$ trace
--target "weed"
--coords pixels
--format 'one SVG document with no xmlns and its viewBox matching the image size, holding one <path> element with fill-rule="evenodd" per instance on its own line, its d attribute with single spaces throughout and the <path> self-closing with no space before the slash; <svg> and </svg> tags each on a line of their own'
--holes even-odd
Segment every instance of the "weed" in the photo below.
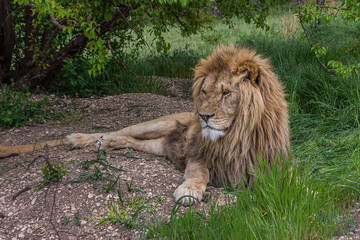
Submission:
<svg viewBox="0 0 360 240">
<path fill-rule="evenodd" d="M 94 126 L 93 125 L 92 130 L 101 130 L 105 128 L 104 126 Z"/>
<path fill-rule="evenodd" d="M 76 212 L 74 216 L 74 223 L 76 226 L 80 226 L 81 224 L 81 217 L 79 212 Z"/>
<path fill-rule="evenodd" d="M 140 225 L 140 220 L 144 217 L 140 213 L 144 211 L 148 211 L 153 213 L 153 211 L 147 200 L 142 197 L 135 196 L 133 197 L 128 197 L 127 206 L 125 207 L 123 202 L 119 203 L 115 202 L 116 203 L 110 203 L 107 209 L 107 213 L 104 217 L 98 216 L 99 224 L 111 223 L 112 224 L 120 222 L 126 226 L 126 227 L 130 228 Z"/>
<path fill-rule="evenodd" d="M 162 195 L 158 195 L 156 198 L 156 203 L 159 204 L 164 200 L 162 199 L 164 199 L 168 196 L 164 194 L 160 194 Z"/>
<path fill-rule="evenodd" d="M 115 177 L 112 173 L 101 171 L 100 167 L 103 167 L 104 169 L 108 169 L 116 171 L 123 171 L 122 167 L 118 168 L 111 166 L 106 159 L 107 157 L 107 152 L 101 151 L 97 154 L 97 158 L 94 160 L 86 160 L 81 162 L 73 167 L 70 171 L 71 173 L 78 166 L 85 170 L 89 170 L 93 166 L 92 171 L 85 172 L 81 172 L 74 180 L 70 181 L 71 184 L 82 182 L 87 182 L 91 183 L 94 189 L 98 190 L 103 189 L 108 192 L 115 188 L 120 176 Z"/>
<path fill-rule="evenodd" d="M 43 174 L 43 179 L 42 183 L 39 184 L 38 189 L 42 188 L 43 187 L 52 182 L 56 182 L 62 179 L 64 175 L 66 175 L 69 173 L 64 165 L 64 162 L 59 162 L 52 165 L 47 164 L 42 167 L 41 170 Z"/>
<path fill-rule="evenodd" d="M 68 110 L 64 110 L 59 112 L 57 118 L 58 116 L 61 125 L 70 125 L 80 121 L 83 119 L 83 115 L 81 111 L 79 109 L 75 109 L 71 108 Z"/>
<path fill-rule="evenodd" d="M 71 223 L 71 217 L 66 217 L 62 219 L 61 220 L 61 224 L 63 225 L 67 225 L 70 221 Z"/>
</svg>

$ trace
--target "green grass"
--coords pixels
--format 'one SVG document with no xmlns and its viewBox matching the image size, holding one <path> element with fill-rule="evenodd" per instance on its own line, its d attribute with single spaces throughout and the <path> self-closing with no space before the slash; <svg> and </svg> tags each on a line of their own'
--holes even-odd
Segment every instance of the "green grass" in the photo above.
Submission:
<svg viewBox="0 0 360 240">
<path fill-rule="evenodd" d="M 184 214 L 174 213 L 170 220 L 148 226 L 148 238 L 191 239 L 308 239 L 312 238 L 329 239 L 336 235 L 347 234 L 352 218 L 349 214 L 350 210 L 359 199 L 360 190 L 360 130 L 359 126 L 360 100 L 360 76 L 345 78 L 329 73 L 318 63 L 307 42 L 300 38 L 300 31 L 291 25 L 294 34 L 284 35 L 285 21 L 281 15 L 270 18 L 270 32 L 264 32 L 238 21 L 232 30 L 220 23 L 211 31 L 196 35 L 184 40 L 172 29 L 167 37 L 174 49 L 166 55 L 160 55 L 165 61 L 156 62 L 144 52 L 144 61 L 149 65 L 146 73 L 159 76 L 182 77 L 191 76 L 194 65 L 198 59 L 205 56 L 220 43 L 226 44 L 230 43 L 255 49 L 262 55 L 271 59 L 276 72 L 285 86 L 290 105 L 292 149 L 297 164 L 293 168 L 292 175 L 289 171 L 290 166 L 286 165 L 282 168 L 267 169 L 264 176 L 257 170 L 258 180 L 254 188 L 236 192 L 237 201 L 221 207 L 213 204 L 209 212 L 196 212 L 192 208 Z M 332 24 L 324 24 L 315 29 L 310 29 L 314 42 L 318 41 L 329 46 L 329 52 L 323 62 L 334 59 L 355 63 L 359 60 L 357 55 L 346 51 L 347 43 L 357 42 L 360 24 L 354 23 L 346 25 L 341 20 Z M 288 14 L 286 10 L 279 13 Z"/>
</svg>

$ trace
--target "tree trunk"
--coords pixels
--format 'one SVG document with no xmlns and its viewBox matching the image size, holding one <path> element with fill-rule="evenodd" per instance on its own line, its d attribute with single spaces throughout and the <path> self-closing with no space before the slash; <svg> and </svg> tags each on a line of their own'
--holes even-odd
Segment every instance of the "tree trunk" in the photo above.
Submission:
<svg viewBox="0 0 360 240">
<path fill-rule="evenodd" d="M 3 77 L 6 73 L 10 71 L 12 60 L 12 55 L 15 42 L 15 33 L 11 13 L 11 0 L 0 0 L 0 84 Z"/>
</svg>

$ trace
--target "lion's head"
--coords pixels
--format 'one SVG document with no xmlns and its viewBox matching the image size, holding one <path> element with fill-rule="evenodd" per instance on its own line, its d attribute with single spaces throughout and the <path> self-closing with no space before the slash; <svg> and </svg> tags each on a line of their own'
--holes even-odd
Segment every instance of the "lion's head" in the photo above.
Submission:
<svg viewBox="0 0 360 240">
<path fill-rule="evenodd" d="M 207 59 L 201 59 L 195 68 L 195 82 L 193 87 L 194 111 L 194 123 L 197 129 L 194 154 L 205 159 L 210 170 L 210 177 L 213 182 L 221 183 L 225 180 L 232 185 L 236 182 L 241 182 L 245 177 L 249 185 L 253 183 L 251 169 L 259 157 L 266 158 L 268 162 L 272 163 L 277 154 L 287 155 L 289 150 L 289 135 L 287 105 L 283 88 L 276 76 L 272 71 L 268 60 L 247 49 L 230 46 L 219 46 Z"/>
</svg>

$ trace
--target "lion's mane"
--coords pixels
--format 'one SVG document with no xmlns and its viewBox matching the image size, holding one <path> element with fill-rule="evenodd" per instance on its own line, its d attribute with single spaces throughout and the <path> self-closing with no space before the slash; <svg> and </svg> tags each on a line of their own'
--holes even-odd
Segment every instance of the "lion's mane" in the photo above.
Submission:
<svg viewBox="0 0 360 240">
<path fill-rule="evenodd" d="M 228 184 L 234 187 L 240 187 L 244 184 L 251 187 L 255 181 L 252 170 L 259 158 L 265 159 L 271 165 L 275 159 L 281 155 L 287 157 L 289 150 L 289 138 L 288 107 L 283 89 L 268 60 L 248 49 L 229 46 L 220 46 L 209 56 L 205 59 L 201 59 L 195 69 L 195 82 L 193 88 L 194 112 L 194 120 L 189 128 L 186 147 L 182 146 L 185 150 L 183 159 L 191 158 L 205 161 L 210 173 L 210 182 L 218 185 Z M 213 71 L 230 71 L 233 76 L 237 75 L 240 79 L 232 81 L 243 81 L 238 84 L 240 91 L 240 102 L 238 106 L 237 115 L 229 132 L 223 137 L 215 141 L 205 138 L 201 134 L 201 124 L 198 116 L 200 104 L 199 96 L 204 79 Z"/>
</svg>

